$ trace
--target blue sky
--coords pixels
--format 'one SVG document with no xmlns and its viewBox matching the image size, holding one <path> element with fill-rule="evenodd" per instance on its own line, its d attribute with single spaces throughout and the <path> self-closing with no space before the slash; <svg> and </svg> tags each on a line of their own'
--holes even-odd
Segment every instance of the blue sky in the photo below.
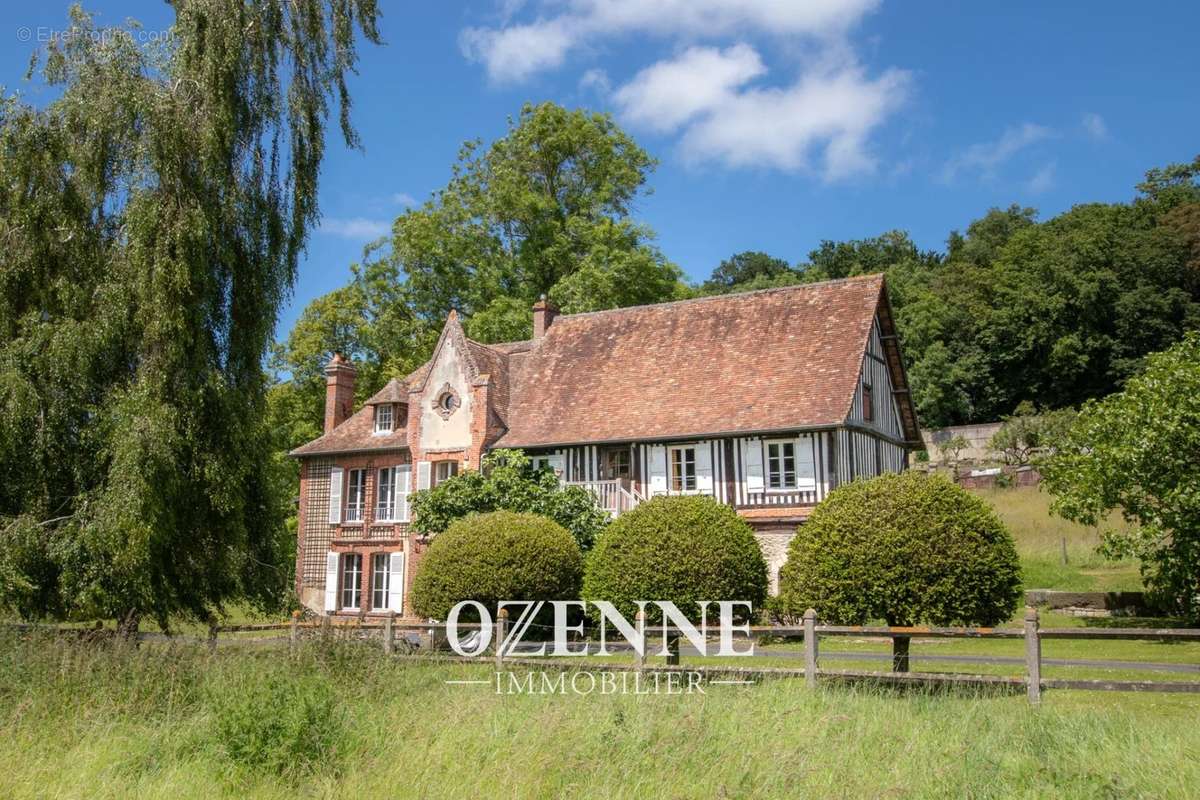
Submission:
<svg viewBox="0 0 1200 800">
<path fill-rule="evenodd" d="M 694 279 L 703 279 L 721 259 L 741 250 L 760 249 L 795 263 L 823 239 L 861 238 L 896 228 L 908 230 L 921 247 L 942 248 L 946 235 L 995 206 L 1033 205 L 1045 219 L 1079 202 L 1128 200 L 1144 170 L 1200 153 L 1200 60 L 1193 33 L 1200 28 L 1200 3 L 1065 2 L 949 3 L 858 0 L 481 0 L 464 4 L 382 2 L 384 47 L 363 47 L 360 75 L 351 82 L 364 151 L 329 150 L 321 187 L 322 227 L 313 234 L 293 299 L 281 316 L 279 334 L 284 336 L 307 301 L 344 283 L 365 242 L 387 230 L 395 216 L 445 183 L 462 140 L 500 136 L 523 102 L 544 100 L 610 111 L 661 163 L 635 213 L 658 232 L 660 247 Z M 36 41 L 65 24 L 67 3 L 7 4 L 0 11 L 12 42 L 2 50 L 0 82 L 17 89 Z M 150 31 L 170 24 L 170 9 L 162 2 L 85 2 L 104 24 L 138 17 Z"/>
</svg>

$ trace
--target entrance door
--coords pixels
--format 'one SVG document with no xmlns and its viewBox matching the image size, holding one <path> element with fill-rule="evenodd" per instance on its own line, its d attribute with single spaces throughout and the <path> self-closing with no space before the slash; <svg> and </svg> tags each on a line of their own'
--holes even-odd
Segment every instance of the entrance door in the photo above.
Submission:
<svg viewBox="0 0 1200 800">
<path fill-rule="evenodd" d="M 621 480 L 623 485 L 628 484 L 632 477 L 632 462 L 631 451 L 628 446 L 601 449 L 600 454 L 600 479 L 605 480 Z"/>
</svg>

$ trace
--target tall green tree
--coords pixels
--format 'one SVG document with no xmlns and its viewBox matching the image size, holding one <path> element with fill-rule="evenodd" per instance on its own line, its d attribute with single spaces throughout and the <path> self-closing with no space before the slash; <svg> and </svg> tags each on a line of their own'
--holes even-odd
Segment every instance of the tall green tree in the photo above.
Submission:
<svg viewBox="0 0 1200 800">
<path fill-rule="evenodd" d="M 395 222 L 391 253 L 402 274 L 415 314 L 436 323 L 453 307 L 468 316 L 487 311 L 494 321 L 505 317 L 515 324 L 502 338 L 515 338 L 522 333 L 510 313 L 513 297 L 531 303 L 545 293 L 569 313 L 670 298 L 680 283 L 681 272 L 652 245 L 652 233 L 629 217 L 656 162 L 608 116 L 544 103 L 525 106 L 506 134 L 485 148 L 479 140 L 463 145 L 449 183 L 421 208 L 410 209 Z"/>
<path fill-rule="evenodd" d="M 345 142 L 356 144 L 345 77 L 356 65 L 356 38 L 378 41 L 374 0 L 175 0 L 173 36 L 162 46 L 142 47 L 132 29 L 100 30 L 76 7 L 70 21 L 79 34 L 54 41 L 46 51 L 44 77 L 58 97 L 41 110 L 8 97 L 0 112 L 0 235 L 5 244 L 0 287 L 0 602 L 27 617 L 116 617 L 127 632 L 146 614 L 165 627 L 174 614 L 207 621 L 233 600 L 277 604 L 288 582 L 286 534 L 264 408 L 266 377 L 262 367 L 281 301 L 291 289 L 299 254 L 318 215 L 317 183 L 326 144 L 326 119 L 336 106 Z"/>
<path fill-rule="evenodd" d="M 1063 408 L 1116 391 L 1143 367 L 1146 354 L 1170 347 L 1188 330 L 1200 326 L 1200 164 L 1200 160 L 1149 171 L 1132 203 L 1083 204 L 1042 223 L 1031 208 L 994 209 L 969 225 L 965 235 L 951 233 L 946 260 L 932 268 L 908 273 L 906 282 L 889 269 L 898 324 L 910 367 L 910 378 L 922 423 L 934 426 L 993 420 L 1012 412 L 1023 401 L 1045 408 Z"/>
<path fill-rule="evenodd" d="M 428 357 L 450 308 L 464 314 L 467 335 L 483 342 L 523 340 L 532 336 L 531 307 L 542 294 L 548 295 L 566 314 L 658 302 L 687 295 L 680 270 L 654 246 L 652 232 L 631 217 L 656 162 L 607 116 L 546 103 L 525 106 L 505 135 L 486 147 L 479 140 L 464 144 L 447 185 L 420 208 L 411 209 L 396 219 L 390 239 L 366 253 L 350 284 L 309 304 L 292 333 L 275 350 L 273 367 L 287 382 L 272 390 L 272 404 L 306 409 L 308 431 L 318 432 L 324 393 L 321 368 L 335 349 L 353 357 L 359 368 L 357 387 L 361 399 L 378 390 L 388 379 L 410 373 Z M 294 428 L 280 447 L 298 445 Z"/>
<path fill-rule="evenodd" d="M 1056 454 L 1041 466 L 1046 486 L 1055 496 L 1053 509 L 1068 519 L 1094 526 L 1106 524 L 1115 510 L 1138 526 L 1133 530 L 1105 530 L 1102 551 L 1116 559 L 1133 555 L 1141 559 L 1143 576 L 1147 584 L 1169 609 L 1192 620 L 1200 620 L 1200 445 L 1200 332 L 1193 331 L 1170 350 L 1150 356 L 1143 373 L 1131 379 L 1122 392 L 1084 406 L 1070 432 L 1056 443 Z"/>
<path fill-rule="evenodd" d="M 734 291 L 745 291 L 793 284 L 801 282 L 801 275 L 784 260 L 760 251 L 745 251 L 736 254 L 722 261 L 713 271 L 709 279 L 701 285 L 700 290 L 706 293 L 722 293 Z"/>
</svg>

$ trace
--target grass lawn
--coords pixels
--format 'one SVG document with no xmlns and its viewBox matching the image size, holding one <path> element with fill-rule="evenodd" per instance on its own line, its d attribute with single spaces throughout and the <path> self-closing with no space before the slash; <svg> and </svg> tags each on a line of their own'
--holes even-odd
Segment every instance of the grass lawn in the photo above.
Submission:
<svg viewBox="0 0 1200 800">
<path fill-rule="evenodd" d="M 488 679 L 489 668 L 385 660 L 373 647 L 309 647 L 292 659 L 281 651 L 222 651 L 210 656 L 203 648 L 82 649 L 40 638 L 26 640 L 0 633 L 0 777 L 0 797 L 11 798 L 409 797 L 440 798 L 1001 797 L 1193 796 L 1200 779 L 1200 696 L 1049 692 L 1041 709 L 1031 709 L 1020 696 L 891 692 L 863 687 L 805 688 L 802 681 L 774 681 L 751 687 L 709 686 L 703 696 L 497 695 L 491 685 L 446 685 L 447 679 Z"/>
<path fill-rule="evenodd" d="M 1035 487 L 1015 487 L 1011 488 L 972 490 L 975 494 L 991 504 L 1014 535 L 1021 560 L 1025 589 L 1053 589 L 1073 591 L 1137 591 L 1143 588 L 1136 561 L 1110 562 L 1095 553 L 1100 540 L 1098 530 L 1067 521 L 1049 512 L 1051 496 Z M 1061 548 L 1064 538 L 1067 544 L 1067 565 L 1062 564 Z M 1127 525 L 1117 518 L 1113 523 L 1119 527 Z"/>
</svg>

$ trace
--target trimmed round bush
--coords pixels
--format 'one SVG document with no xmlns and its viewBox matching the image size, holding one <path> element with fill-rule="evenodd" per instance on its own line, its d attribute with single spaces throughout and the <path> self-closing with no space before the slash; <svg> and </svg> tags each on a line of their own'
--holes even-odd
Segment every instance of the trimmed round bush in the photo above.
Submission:
<svg viewBox="0 0 1200 800">
<path fill-rule="evenodd" d="M 578 598 L 583 565 L 582 553 L 572 534 L 551 519 L 533 514 L 499 511 L 469 516 L 455 521 L 443 532 L 434 537 L 418 568 L 412 588 L 413 609 L 424 618 L 445 619 L 453 605 L 464 600 L 475 600 L 495 612 L 498 602 L 504 600 L 561 600 Z"/>
<path fill-rule="evenodd" d="M 788 559 L 780 573 L 781 605 L 794 615 L 814 607 L 820 620 L 836 624 L 861 624 L 881 619 L 892 625 L 994 625 L 1010 619 L 1021 596 L 1020 566 L 1013 538 L 992 509 L 981 500 L 943 477 L 908 470 L 841 486 L 817 506 L 789 544 Z"/>
<path fill-rule="evenodd" d="M 767 566 L 750 527 L 732 508 L 706 496 L 656 497 L 619 516 L 599 536 L 587 562 L 583 586 L 584 600 L 609 600 L 631 621 L 637 610 L 636 601 L 673 601 L 687 616 L 699 619 L 698 601 L 738 600 L 751 602 L 755 611 L 763 604 L 767 589 Z M 715 606 L 709 606 L 710 616 L 716 613 Z"/>
</svg>

